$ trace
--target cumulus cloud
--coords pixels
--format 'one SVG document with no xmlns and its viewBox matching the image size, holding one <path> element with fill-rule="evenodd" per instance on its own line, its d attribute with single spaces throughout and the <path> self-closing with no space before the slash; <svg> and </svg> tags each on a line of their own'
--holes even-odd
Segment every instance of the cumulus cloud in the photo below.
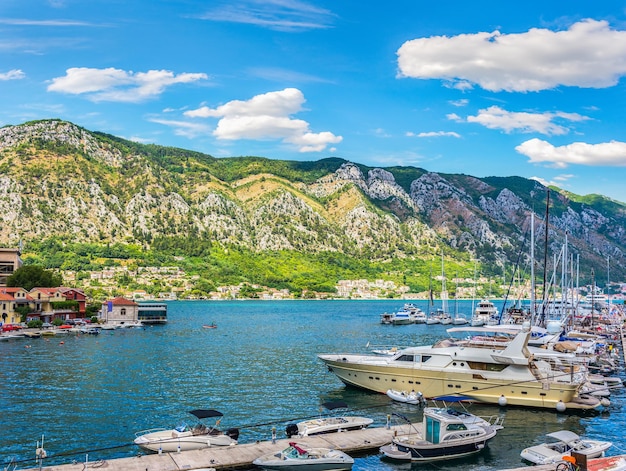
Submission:
<svg viewBox="0 0 626 471">
<path fill-rule="evenodd" d="M 17 80 L 22 79 L 26 77 L 25 73 L 22 70 L 18 69 L 13 69 L 5 73 L 0 73 L 0 81 Z"/>
<path fill-rule="evenodd" d="M 508 133 L 515 131 L 526 133 L 535 132 L 547 135 L 561 135 L 569 133 L 569 129 L 554 122 L 556 120 L 561 120 L 575 122 L 591 119 L 576 113 L 554 112 L 537 113 L 521 112 L 513 112 L 507 111 L 497 106 L 492 106 L 486 109 L 479 110 L 478 116 L 467 116 L 467 122 L 480 124 L 490 129 L 501 129 Z"/>
<path fill-rule="evenodd" d="M 626 166 L 626 143 L 615 141 L 597 144 L 590 144 L 581 142 L 577 142 L 564 146 L 556 147 L 545 141 L 536 138 L 526 141 L 514 149 L 521 154 L 529 157 L 531 163 L 543 163 L 556 168 L 565 168 L 573 164 L 591 166 L 601 166 L 622 167 Z"/>
<path fill-rule="evenodd" d="M 518 34 L 503 34 L 498 31 L 452 36 L 439 36 L 415 39 L 406 42 L 397 50 L 399 71 L 399 76 L 423 79 L 439 79 L 449 81 L 454 87 L 462 89 L 477 85 L 486 90 L 495 91 L 524 92 L 552 89 L 562 85 L 586 88 L 604 88 L 616 85 L 621 77 L 626 73 L 626 31 L 612 30 L 606 21 L 587 20 L 575 23 L 563 31 L 533 28 L 527 32 Z"/>
<path fill-rule="evenodd" d="M 281 91 L 270 92 L 256 96 L 246 101 L 234 100 L 216 108 L 211 108 L 206 106 L 185 112 L 185 116 L 193 118 L 219 118 L 218 124 L 212 134 L 219 139 L 228 140 L 251 139 L 255 140 L 278 139 L 297 146 L 301 152 L 323 151 L 329 144 L 341 143 L 342 137 L 329 132 L 312 133 L 309 129 L 309 125 L 305 120 L 291 118 L 291 115 L 300 112 L 305 99 L 301 91 L 294 88 L 287 88 Z"/>
<path fill-rule="evenodd" d="M 249 24 L 280 31 L 295 32 L 308 30 L 329 28 L 335 16 L 332 12 L 326 9 L 320 8 L 301 0 L 241 0 L 237 2 L 228 1 L 200 16 L 201 19 L 216 21 Z"/>
<path fill-rule="evenodd" d="M 453 137 L 458 138 L 462 137 L 457 133 L 455 132 L 437 131 L 433 131 L 429 132 L 423 132 L 416 134 L 412 132 L 407 132 L 405 136 L 412 137 L 417 137 L 421 138 L 430 137 Z"/>
<path fill-rule="evenodd" d="M 66 76 L 58 77 L 53 79 L 47 89 L 49 91 L 78 95 L 86 95 L 91 101 L 137 102 L 141 102 L 155 97 L 164 92 L 167 87 L 180 83 L 189 83 L 207 79 L 207 75 L 203 73 L 182 73 L 177 75 L 170 71 L 164 70 L 150 70 L 146 72 L 135 72 L 112 68 L 101 69 L 89 68 L 71 68 L 66 70 Z"/>
</svg>

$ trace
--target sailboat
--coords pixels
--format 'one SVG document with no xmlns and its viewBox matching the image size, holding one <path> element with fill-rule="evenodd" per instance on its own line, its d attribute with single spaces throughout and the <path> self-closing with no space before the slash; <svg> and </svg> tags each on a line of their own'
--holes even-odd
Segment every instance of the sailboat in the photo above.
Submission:
<svg viewBox="0 0 626 471">
<path fill-rule="evenodd" d="M 441 309 L 440 322 L 441 324 L 448 325 L 453 323 L 453 319 L 448 312 L 448 293 L 446 287 L 446 280 L 444 268 L 444 262 L 443 251 L 441 256 L 442 274 L 442 284 L 441 299 L 442 305 Z"/>
<path fill-rule="evenodd" d="M 439 324 L 441 320 L 441 316 L 442 312 L 438 309 L 437 311 L 433 311 L 434 303 L 433 295 L 432 280 L 432 263 L 431 263 L 429 279 L 429 295 L 430 305 L 431 311 L 428 316 L 426 322 L 427 325 Z"/>
<path fill-rule="evenodd" d="M 454 298 L 455 314 L 453 320 L 453 324 L 456 325 L 463 325 L 468 324 L 468 320 L 465 316 L 458 312 L 457 291 L 457 289 L 455 289 L 454 294 Z M 458 278 L 455 274 L 455 278 L 458 279 Z"/>
</svg>

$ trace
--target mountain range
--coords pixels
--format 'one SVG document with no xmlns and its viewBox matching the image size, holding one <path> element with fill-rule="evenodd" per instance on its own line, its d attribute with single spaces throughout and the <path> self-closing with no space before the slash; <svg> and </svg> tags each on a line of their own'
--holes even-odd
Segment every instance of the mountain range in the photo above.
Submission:
<svg viewBox="0 0 626 471">
<path fill-rule="evenodd" d="M 69 122 L 51 119 L 0 128 L 0 244 L 7 246 L 38 246 L 50 238 L 64 243 L 101 245 L 134 244 L 145 250 L 168 246 L 167 241 L 186 241 L 196 246 L 205 243 L 257 253 L 289 252 L 313 257 L 328 253 L 395 266 L 394 261 L 431 260 L 441 255 L 470 267 L 477 259 L 483 270 L 496 273 L 529 266 L 531 213 L 535 223 L 534 233 L 536 263 L 559 268 L 566 240 L 566 267 L 590 283 L 592 273 L 604 281 L 609 266 L 612 280 L 625 280 L 626 204 L 598 195 L 579 196 L 520 177 L 476 177 L 460 174 L 441 174 L 414 167 L 373 168 L 334 157 L 306 163 L 257 157 L 218 158 L 189 150 L 137 143 L 107 134 L 89 131 Z"/>
</svg>

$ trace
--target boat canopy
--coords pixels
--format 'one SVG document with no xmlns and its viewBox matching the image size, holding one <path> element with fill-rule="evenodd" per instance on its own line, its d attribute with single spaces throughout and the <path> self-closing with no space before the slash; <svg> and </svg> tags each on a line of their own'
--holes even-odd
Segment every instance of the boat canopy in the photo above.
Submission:
<svg viewBox="0 0 626 471">
<path fill-rule="evenodd" d="M 329 410 L 332 410 L 340 408 L 347 408 L 348 406 L 346 402 L 342 401 L 328 401 L 330 402 L 323 403 L 322 406 Z"/>
<path fill-rule="evenodd" d="M 553 432 L 546 435 L 548 437 L 554 438 L 554 439 L 568 443 L 581 439 L 578 435 L 573 432 L 565 430 Z"/>
<path fill-rule="evenodd" d="M 216 410 L 210 409 L 194 409 L 196 410 L 189 411 L 189 413 L 195 416 L 199 419 L 203 419 L 213 417 L 222 417 L 223 415 L 224 414 Z"/>
<path fill-rule="evenodd" d="M 436 400 L 447 402 L 463 402 L 461 401 L 470 402 L 475 400 L 472 397 L 460 395 L 444 395 L 442 396 L 438 396 L 433 398 L 433 400 L 438 401 Z"/>
</svg>

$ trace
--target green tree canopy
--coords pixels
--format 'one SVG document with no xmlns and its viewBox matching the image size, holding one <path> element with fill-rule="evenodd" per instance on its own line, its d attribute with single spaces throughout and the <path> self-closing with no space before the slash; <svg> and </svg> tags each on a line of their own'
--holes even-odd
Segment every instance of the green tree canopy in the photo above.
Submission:
<svg viewBox="0 0 626 471">
<path fill-rule="evenodd" d="M 55 273 L 40 266 L 34 265 L 26 265 L 17 269 L 12 275 L 7 278 L 7 287 L 21 287 L 28 291 L 36 287 L 57 287 L 62 285 L 63 281 L 61 275 Z"/>
</svg>

